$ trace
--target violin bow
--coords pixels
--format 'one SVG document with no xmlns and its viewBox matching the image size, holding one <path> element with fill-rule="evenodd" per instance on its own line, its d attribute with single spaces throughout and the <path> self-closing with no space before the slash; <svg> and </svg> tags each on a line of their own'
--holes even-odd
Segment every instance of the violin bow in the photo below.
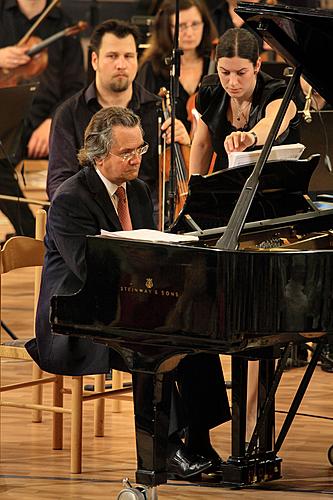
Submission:
<svg viewBox="0 0 333 500">
<path fill-rule="evenodd" d="M 39 43 L 34 46 L 26 52 L 28 56 L 32 57 L 41 51 L 48 46 L 56 41 L 62 37 L 66 36 L 73 36 L 80 32 L 84 30 L 88 27 L 88 23 L 84 21 L 79 21 L 78 23 L 59 32 L 58 32 Z"/>
<path fill-rule="evenodd" d="M 25 44 L 29 38 L 35 30 L 45 18 L 48 14 L 60 1 L 61 0 L 53 0 L 45 9 L 41 14 L 39 17 L 27 32 L 17 44 L 19 47 Z"/>
</svg>

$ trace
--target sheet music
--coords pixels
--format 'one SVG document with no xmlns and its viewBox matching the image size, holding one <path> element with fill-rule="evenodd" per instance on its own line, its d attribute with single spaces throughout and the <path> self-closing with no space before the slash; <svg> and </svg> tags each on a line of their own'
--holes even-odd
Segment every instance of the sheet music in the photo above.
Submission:
<svg viewBox="0 0 333 500">
<path fill-rule="evenodd" d="M 146 229 L 140 229 L 129 231 L 120 231 L 112 232 L 101 229 L 101 236 L 104 236 L 118 238 L 124 238 L 132 240 L 137 240 L 149 242 L 162 242 L 173 243 L 194 242 L 200 239 L 196 236 L 176 234 L 167 233 L 156 230 Z"/>
<path fill-rule="evenodd" d="M 269 161 L 294 160 L 298 160 L 306 147 L 303 144 L 297 143 L 295 144 L 290 144 L 275 146 L 272 147 L 268 160 Z M 229 164 L 229 168 L 255 163 L 261 153 L 261 148 L 260 150 L 250 151 L 237 152 L 233 152 L 228 155 Z"/>
</svg>

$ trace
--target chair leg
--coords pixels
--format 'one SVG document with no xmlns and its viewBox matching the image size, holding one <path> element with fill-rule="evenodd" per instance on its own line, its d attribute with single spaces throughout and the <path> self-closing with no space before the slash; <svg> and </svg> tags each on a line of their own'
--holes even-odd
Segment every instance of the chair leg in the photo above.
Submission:
<svg viewBox="0 0 333 500">
<path fill-rule="evenodd" d="M 71 427 L 71 473 L 77 474 L 81 473 L 82 467 L 82 430 L 83 390 L 83 377 L 81 376 L 79 377 L 72 377 L 72 404 Z"/>
<path fill-rule="evenodd" d="M 43 384 L 38 384 L 40 385 L 33 386 L 32 389 L 32 403 L 41 405 L 42 404 L 43 394 Z M 35 380 L 41 378 L 43 373 L 36 363 L 33 363 L 32 370 L 32 376 L 33 380 Z M 32 422 L 34 423 L 38 423 L 42 422 L 42 410 L 32 410 Z"/>
<path fill-rule="evenodd" d="M 113 370 L 112 373 L 112 388 L 115 389 L 119 389 L 123 387 L 123 372 L 115 370 Z M 113 413 L 117 413 L 121 412 L 121 401 L 115 398 L 112 402 L 112 411 Z"/>
<path fill-rule="evenodd" d="M 95 399 L 94 406 L 94 431 L 95 437 L 104 437 L 104 425 L 105 403 L 105 398 Z M 105 389 L 105 375 L 95 375 L 94 382 L 95 392 L 103 392 Z"/>
<path fill-rule="evenodd" d="M 58 450 L 63 449 L 63 414 L 55 412 L 53 414 L 53 449 Z M 53 405 L 59 407 L 63 407 L 63 376 L 56 376 L 56 380 L 53 385 Z"/>
</svg>

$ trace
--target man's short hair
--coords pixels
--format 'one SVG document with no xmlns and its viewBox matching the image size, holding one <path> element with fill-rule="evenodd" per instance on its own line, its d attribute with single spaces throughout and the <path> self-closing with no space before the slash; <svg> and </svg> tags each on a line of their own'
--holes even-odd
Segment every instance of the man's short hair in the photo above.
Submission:
<svg viewBox="0 0 333 500">
<path fill-rule="evenodd" d="M 102 159 L 109 155 L 113 142 L 113 127 L 120 126 L 130 128 L 139 127 L 143 136 L 140 118 L 133 111 L 127 108 L 118 106 L 110 106 L 112 107 L 103 108 L 93 115 L 85 131 L 84 138 L 84 144 L 78 154 L 78 159 L 81 166 L 90 164 L 94 165 L 97 158 Z"/>
<path fill-rule="evenodd" d="M 135 41 L 136 47 L 138 47 L 139 40 L 140 34 L 138 28 L 134 25 L 127 22 L 113 19 L 108 19 L 96 26 L 91 36 L 89 47 L 90 50 L 95 52 L 98 54 L 101 44 L 103 36 L 107 33 L 110 33 L 121 39 L 131 35 L 133 36 Z"/>
</svg>

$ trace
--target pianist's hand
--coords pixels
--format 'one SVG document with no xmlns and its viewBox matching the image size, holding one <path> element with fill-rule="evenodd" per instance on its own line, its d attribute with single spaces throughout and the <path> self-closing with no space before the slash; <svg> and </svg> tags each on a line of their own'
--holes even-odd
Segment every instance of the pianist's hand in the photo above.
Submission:
<svg viewBox="0 0 333 500">
<path fill-rule="evenodd" d="M 224 142 L 224 146 L 227 153 L 236 152 L 241 152 L 248 148 L 252 146 L 256 143 L 256 137 L 253 133 L 249 132 L 240 131 L 236 131 L 227 136 Z"/>
</svg>

